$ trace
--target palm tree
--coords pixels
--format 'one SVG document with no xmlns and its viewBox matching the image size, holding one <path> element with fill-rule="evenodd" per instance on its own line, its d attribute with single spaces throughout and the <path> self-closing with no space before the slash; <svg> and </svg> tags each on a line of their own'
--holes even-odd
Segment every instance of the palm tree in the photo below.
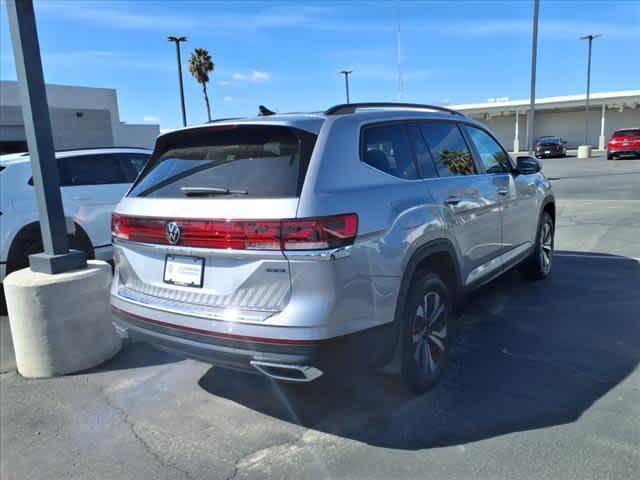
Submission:
<svg viewBox="0 0 640 480">
<path fill-rule="evenodd" d="M 203 88 L 203 92 L 207 110 L 208 120 L 212 120 L 209 100 L 207 90 L 207 84 L 209 81 L 209 73 L 214 71 L 215 66 L 207 50 L 206 49 L 196 48 L 189 58 L 189 70 L 190 72 L 197 82 L 201 84 Z"/>
</svg>

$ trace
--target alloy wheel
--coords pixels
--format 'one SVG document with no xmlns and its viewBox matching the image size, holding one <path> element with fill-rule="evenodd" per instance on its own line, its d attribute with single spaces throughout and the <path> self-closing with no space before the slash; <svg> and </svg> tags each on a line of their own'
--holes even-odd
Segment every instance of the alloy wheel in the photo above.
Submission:
<svg viewBox="0 0 640 480">
<path fill-rule="evenodd" d="M 549 219 L 543 224 L 540 236 L 540 265 L 542 270 L 546 273 L 550 271 L 552 262 L 553 252 L 553 225 Z"/>
<path fill-rule="evenodd" d="M 421 373 L 426 376 L 435 375 L 441 367 L 444 359 L 448 332 L 447 327 L 447 308 L 440 294 L 434 291 L 428 291 L 424 296 L 422 301 L 417 307 L 414 318 L 412 330 L 413 357 Z"/>
</svg>

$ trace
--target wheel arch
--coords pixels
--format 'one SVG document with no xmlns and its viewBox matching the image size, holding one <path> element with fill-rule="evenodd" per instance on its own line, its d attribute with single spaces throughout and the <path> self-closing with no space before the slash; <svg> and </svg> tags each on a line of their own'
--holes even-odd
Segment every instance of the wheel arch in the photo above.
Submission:
<svg viewBox="0 0 640 480">
<path fill-rule="evenodd" d="M 464 292 L 462 285 L 460 265 L 454 245 L 449 239 L 442 238 L 431 241 L 420 247 L 412 254 L 404 270 L 398 293 L 394 313 L 392 342 L 388 341 L 386 358 L 387 358 L 385 370 L 389 372 L 398 373 L 399 369 L 400 352 L 399 343 L 401 328 L 404 315 L 404 310 L 412 283 L 418 273 L 428 269 L 442 276 L 444 281 L 453 289 L 454 306 L 462 296 Z"/>
<path fill-rule="evenodd" d="M 542 203 L 542 209 L 541 209 L 544 213 L 544 211 L 548 212 L 551 216 L 555 226 L 556 222 L 556 209 L 555 200 L 553 196 L 550 195 L 546 197 L 545 198 Z"/>
<path fill-rule="evenodd" d="M 7 275 L 10 271 L 10 267 L 15 265 L 21 252 L 22 245 L 21 244 L 23 239 L 27 239 L 34 235 L 41 238 L 40 223 L 39 221 L 33 221 L 26 224 L 19 229 L 11 241 L 7 254 Z M 73 222 L 75 230 L 72 235 L 76 236 L 79 242 L 84 243 L 88 248 L 88 257 L 93 259 L 94 253 L 92 241 L 87 232 L 81 225 L 71 219 Z"/>
</svg>

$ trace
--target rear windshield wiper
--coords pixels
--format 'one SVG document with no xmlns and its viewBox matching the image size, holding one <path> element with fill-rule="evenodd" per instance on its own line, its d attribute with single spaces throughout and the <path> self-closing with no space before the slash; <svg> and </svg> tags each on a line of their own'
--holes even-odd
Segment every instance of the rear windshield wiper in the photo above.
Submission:
<svg viewBox="0 0 640 480">
<path fill-rule="evenodd" d="M 234 194 L 245 195 L 249 194 L 247 190 L 231 189 L 220 187 L 181 187 L 180 189 L 184 195 L 188 197 L 195 196 L 204 196 L 227 195 L 232 195 Z"/>
</svg>

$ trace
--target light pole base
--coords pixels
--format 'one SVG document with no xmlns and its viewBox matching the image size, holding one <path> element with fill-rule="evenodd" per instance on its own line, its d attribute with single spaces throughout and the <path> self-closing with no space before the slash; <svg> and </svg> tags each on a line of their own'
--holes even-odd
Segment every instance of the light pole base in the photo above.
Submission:
<svg viewBox="0 0 640 480">
<path fill-rule="evenodd" d="M 83 269 L 87 267 L 86 253 L 78 250 L 69 250 L 68 254 L 54 255 L 43 253 L 34 254 L 29 256 L 29 263 L 31 271 L 40 273 L 53 274 L 58 274 L 75 270 Z"/>
<path fill-rule="evenodd" d="M 115 355 L 121 347 L 121 341 L 112 324 L 109 287 L 112 275 L 110 265 L 102 261 L 89 261 L 88 268 L 55 275 L 34 272 L 27 268 L 12 273 L 5 278 L 3 284 L 6 295 L 10 326 L 18 372 L 26 378 L 44 378 L 72 373 L 94 367 Z"/>
<path fill-rule="evenodd" d="M 580 145 L 578 148 L 577 154 L 577 158 L 582 159 L 587 159 L 591 157 L 591 149 L 592 149 L 591 145 Z"/>
</svg>

